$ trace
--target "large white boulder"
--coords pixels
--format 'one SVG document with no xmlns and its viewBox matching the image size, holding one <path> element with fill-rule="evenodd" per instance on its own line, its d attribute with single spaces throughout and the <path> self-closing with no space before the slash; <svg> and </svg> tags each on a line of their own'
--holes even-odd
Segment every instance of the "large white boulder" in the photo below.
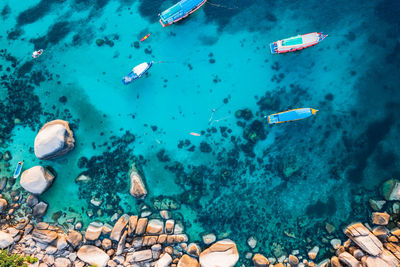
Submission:
<svg viewBox="0 0 400 267">
<path fill-rule="evenodd" d="M 48 159 L 56 157 L 62 155 L 66 153 L 74 148 L 74 143 L 73 132 L 70 130 L 68 122 L 61 120 L 54 120 L 47 123 L 41 128 L 36 137 L 34 143 L 34 149 L 36 157 L 40 159 Z"/>
<path fill-rule="evenodd" d="M 27 170 L 22 173 L 20 181 L 20 185 L 26 190 L 31 193 L 36 194 L 40 194 L 44 192 L 52 183 L 55 177 L 54 175 L 41 166 L 35 166 Z"/>
<path fill-rule="evenodd" d="M 346 228 L 345 233 L 348 237 L 364 251 L 369 254 L 373 256 L 377 256 L 380 255 L 383 249 L 383 245 L 380 240 L 367 229 L 363 224 L 359 223 L 354 223 Z"/>
<path fill-rule="evenodd" d="M 172 261 L 172 257 L 167 253 L 164 253 L 160 258 L 155 264 L 155 267 L 169 267 Z"/>
<path fill-rule="evenodd" d="M 0 231 L 0 249 L 3 249 L 9 247 L 14 242 L 13 237 L 9 234 L 2 231 Z"/>
<path fill-rule="evenodd" d="M 88 227 L 85 233 L 85 236 L 86 240 L 92 241 L 97 240 L 100 236 L 102 232 L 103 224 L 99 222 L 91 222 Z"/>
<path fill-rule="evenodd" d="M 85 262 L 90 265 L 96 265 L 99 267 L 103 267 L 107 266 L 107 264 L 110 258 L 109 257 L 104 251 L 97 247 L 90 245 L 84 245 L 78 250 L 77 255 L 79 259 Z"/>
<path fill-rule="evenodd" d="M 129 217 L 127 214 L 123 214 L 118 220 L 114 226 L 112 230 L 110 235 L 110 239 L 117 242 L 119 241 L 123 233 L 127 227 L 129 221 Z"/>
<path fill-rule="evenodd" d="M 345 251 L 346 252 L 340 253 L 338 257 L 340 262 L 342 262 L 345 266 L 354 267 L 361 267 L 361 263 L 353 256 L 349 253 Z"/>
<path fill-rule="evenodd" d="M 129 174 L 130 178 L 130 194 L 134 197 L 140 199 L 142 199 L 146 197 L 147 193 L 147 191 L 144 183 L 142 178 L 134 166 L 132 166 L 132 167 Z"/>
<path fill-rule="evenodd" d="M 199 258 L 200 260 L 200 265 L 203 267 L 232 267 L 238 262 L 239 256 L 236 244 L 231 240 L 225 239 L 217 242 L 212 245 L 201 253 Z"/>
</svg>

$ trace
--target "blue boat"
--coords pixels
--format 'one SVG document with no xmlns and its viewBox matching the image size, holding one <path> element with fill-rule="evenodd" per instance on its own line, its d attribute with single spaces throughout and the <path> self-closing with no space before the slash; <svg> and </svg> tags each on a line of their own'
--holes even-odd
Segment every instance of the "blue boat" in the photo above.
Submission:
<svg viewBox="0 0 400 267">
<path fill-rule="evenodd" d="M 125 85 L 130 83 L 138 79 L 142 76 L 149 70 L 153 63 L 152 61 L 150 62 L 145 62 L 140 64 L 133 68 L 131 72 L 126 76 L 122 79 L 122 81 Z"/>
<path fill-rule="evenodd" d="M 177 22 L 191 14 L 201 7 L 201 6 L 205 4 L 207 0 L 181 0 L 181 1 L 164 11 L 159 15 L 160 17 L 160 22 L 163 27 L 165 27 Z"/>
<path fill-rule="evenodd" d="M 288 122 L 304 119 L 316 114 L 318 110 L 310 108 L 298 108 L 300 109 L 295 109 L 269 115 L 268 118 L 269 124 L 274 124 Z"/>
<path fill-rule="evenodd" d="M 21 161 L 19 162 L 18 163 L 13 176 L 15 180 L 17 178 L 18 178 L 21 173 L 23 165 L 23 162 Z"/>
</svg>

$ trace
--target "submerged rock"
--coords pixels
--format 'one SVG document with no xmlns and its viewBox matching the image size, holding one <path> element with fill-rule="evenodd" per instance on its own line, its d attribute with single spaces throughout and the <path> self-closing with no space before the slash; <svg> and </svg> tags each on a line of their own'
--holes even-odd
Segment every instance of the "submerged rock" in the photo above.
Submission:
<svg viewBox="0 0 400 267">
<path fill-rule="evenodd" d="M 269 260 L 264 256 L 260 254 L 255 254 L 252 259 L 253 262 L 255 267 L 267 267 L 269 264 Z"/>
<path fill-rule="evenodd" d="M 383 183 L 382 190 L 383 195 L 386 200 L 400 200 L 400 181 L 396 179 L 391 179 Z"/>
<path fill-rule="evenodd" d="M 330 242 L 330 243 L 335 250 L 339 248 L 341 244 L 341 240 L 339 239 L 332 239 Z"/>
<path fill-rule="evenodd" d="M 7 182 L 7 176 L 6 178 L 5 176 L 1 178 L 0 181 L 0 191 L 1 191 L 6 188 Z"/>
<path fill-rule="evenodd" d="M 145 198 L 147 194 L 147 191 L 144 183 L 141 176 L 139 174 L 134 165 L 133 164 L 129 174 L 130 178 L 130 193 L 133 197 L 141 199 Z"/>
<path fill-rule="evenodd" d="M 308 253 L 308 257 L 313 260 L 317 257 L 319 251 L 319 247 L 318 246 L 314 246 Z"/>
<path fill-rule="evenodd" d="M 46 213 L 48 206 L 48 204 L 42 201 L 35 205 L 32 211 L 33 216 L 39 218 L 43 217 Z"/>
<path fill-rule="evenodd" d="M 255 248 L 257 244 L 257 240 L 252 236 L 248 238 L 247 241 L 248 246 L 252 249 L 253 249 Z"/>
<path fill-rule="evenodd" d="M 217 242 L 202 252 L 199 257 L 200 261 L 200 265 L 203 267 L 233 267 L 239 259 L 238 251 L 235 243 L 229 239 L 225 239 Z"/>
<path fill-rule="evenodd" d="M 107 266 L 107 264 L 110 258 L 104 251 L 94 246 L 90 245 L 84 245 L 78 250 L 77 255 L 79 259 L 91 265 L 96 265 L 99 267 L 103 267 Z"/>
<path fill-rule="evenodd" d="M 80 182 L 87 183 L 92 179 L 88 176 L 83 174 L 79 175 L 75 180 L 75 182 Z"/>
<path fill-rule="evenodd" d="M 215 234 L 211 233 L 205 235 L 204 236 L 203 234 L 202 239 L 204 243 L 205 244 L 207 245 L 212 243 L 215 242 L 216 238 Z"/>
<path fill-rule="evenodd" d="M 38 204 L 39 201 L 37 197 L 36 196 L 31 194 L 31 195 L 28 196 L 26 200 L 26 204 L 30 207 L 34 207 L 37 203 Z"/>
<path fill-rule="evenodd" d="M 7 204 L 8 204 L 6 200 L 2 198 L 0 198 L 0 214 L 4 212 L 5 212 L 6 208 L 7 208 Z"/>
<path fill-rule="evenodd" d="M 369 201 L 371 208 L 375 211 L 380 211 L 382 209 L 386 202 L 385 200 L 378 200 L 370 199 Z"/>
<path fill-rule="evenodd" d="M 42 166 L 35 166 L 27 170 L 22 173 L 20 181 L 20 185 L 26 190 L 31 193 L 36 194 L 42 194 L 52 183 L 55 177 L 55 176 Z"/>
<path fill-rule="evenodd" d="M 74 143 L 73 132 L 70 130 L 68 122 L 61 120 L 54 120 L 45 124 L 40 130 L 35 139 L 34 145 L 34 149 L 36 157 L 40 159 L 48 159 L 60 156 L 66 153 L 74 148 Z"/>
<path fill-rule="evenodd" d="M 96 45 L 98 46 L 102 46 L 103 45 L 105 41 L 104 40 L 99 38 L 99 39 L 96 40 Z"/>
</svg>

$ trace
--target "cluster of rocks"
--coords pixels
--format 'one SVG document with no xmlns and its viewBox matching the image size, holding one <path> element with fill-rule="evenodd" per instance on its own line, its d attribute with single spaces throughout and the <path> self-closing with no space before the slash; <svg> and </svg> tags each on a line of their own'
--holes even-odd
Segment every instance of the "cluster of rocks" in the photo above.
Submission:
<svg viewBox="0 0 400 267">
<path fill-rule="evenodd" d="M 353 223 L 345 228 L 344 232 L 348 239 L 343 242 L 339 239 L 331 239 L 330 242 L 334 256 L 321 260 L 317 263 L 313 262 L 317 257 L 319 250 L 317 246 L 309 251 L 307 257 L 299 256 L 293 254 L 277 259 L 273 257 L 268 258 L 260 254 L 255 254 L 252 258 L 255 267 L 261 267 L 272 266 L 277 267 L 294 266 L 343 267 L 396 267 L 400 266 L 400 187 L 400 181 L 395 179 L 390 179 L 384 183 L 382 189 L 383 199 L 370 199 L 370 205 L 373 211 L 371 218 L 371 223 Z M 248 245 L 254 244 L 255 240 L 249 239 Z"/>
<path fill-rule="evenodd" d="M 197 266 L 214 267 L 221 266 L 232 267 L 237 263 L 239 256 L 236 245 L 233 241 L 226 239 L 214 242 L 202 252 L 199 245 L 195 243 L 188 244 L 188 238 L 175 223 L 174 219 L 155 219 L 141 218 L 124 214 L 118 220 L 113 227 L 109 225 L 96 222 L 90 223 L 85 232 L 80 232 L 73 228 L 66 234 L 62 228 L 43 222 L 35 223 L 26 218 L 13 225 L 2 225 L 0 233 L 0 249 L 8 248 L 12 253 L 39 258 L 35 266 L 44 267 L 48 266 L 63 267 L 74 266 L 79 267 L 95 265 L 99 267 L 112 266 L 152 266 L 165 267 L 169 266 L 182 267 L 193 267 Z"/>
<path fill-rule="evenodd" d="M 235 266 L 239 259 L 238 251 L 235 243 L 228 239 L 218 240 L 214 234 L 203 235 L 203 241 L 208 247 L 202 251 L 198 243 L 189 243 L 187 235 L 183 231 L 183 227 L 172 218 L 169 211 L 161 209 L 160 218 L 148 218 L 142 214 L 142 217 L 124 214 L 116 222 L 114 226 L 97 222 L 91 222 L 85 231 L 80 232 L 82 225 L 78 223 L 66 233 L 61 227 L 42 222 L 37 222 L 26 218 L 12 224 L 13 215 L 23 202 L 29 207 L 34 219 L 40 219 L 46 213 L 47 203 L 38 200 L 37 196 L 41 194 L 53 183 L 55 176 L 51 171 L 41 166 L 35 166 L 23 172 L 20 181 L 21 187 L 32 194 L 25 199 L 17 195 L 13 199 L 14 203 L 11 207 L 0 194 L 0 213 L 2 217 L 0 236 L 0 249 L 7 248 L 14 253 L 33 256 L 38 258 L 37 266 L 88 266 L 92 265 L 103 266 L 164 266 L 187 267 L 191 266 L 214 267 L 228 267 Z M 334 256 L 316 262 L 319 251 L 317 246 L 313 247 L 306 256 L 298 256 L 298 251 L 286 256 L 268 258 L 259 253 L 247 253 L 246 258 L 251 259 L 255 267 L 273 266 L 278 267 L 300 266 L 337 267 L 391 267 L 400 266 L 400 220 L 400 181 L 392 179 L 383 184 L 383 199 L 370 200 L 371 208 L 375 211 L 372 215 L 372 225 L 357 223 L 349 225 L 344 231 L 348 238 L 344 243 L 339 239 L 331 239 L 330 242 Z M 56 120 L 45 124 L 39 132 L 35 140 L 35 155 L 40 159 L 50 159 L 64 154 L 74 148 L 73 134 L 66 121 Z M 133 164 L 129 173 L 130 181 L 130 194 L 137 199 L 144 199 L 147 194 L 146 184 Z M 253 236 L 246 241 L 253 250 L 258 242 Z"/>
<path fill-rule="evenodd" d="M 77 267 L 95 265 L 99 267 L 110 266 L 177 266 L 181 267 L 198 266 L 234 266 L 239 259 L 239 255 L 235 243 L 228 239 L 217 241 L 214 235 L 204 235 L 204 243 L 210 246 L 203 251 L 197 243 L 188 243 L 188 237 L 183 231 L 182 224 L 172 219 L 170 211 L 164 209 L 160 211 L 160 218 L 149 218 L 142 212 L 142 217 L 125 214 L 119 217 L 112 216 L 111 221 L 117 220 L 114 226 L 95 221 L 90 223 L 85 231 L 81 231 L 83 223 L 79 222 L 74 225 L 70 225 L 68 232 L 56 224 L 52 225 L 40 221 L 46 212 L 48 204 L 39 200 L 38 197 L 49 188 L 55 179 L 55 174 L 50 170 L 42 166 L 35 166 L 24 171 L 21 176 L 20 184 L 30 195 L 26 197 L 22 194 L 15 197 L 16 202 L 11 210 L 6 200 L 0 197 L 0 213 L 8 213 L 7 217 L 2 220 L 0 235 L 0 249 L 6 248 L 13 253 L 39 258 L 35 265 L 42 267 L 49 266 L 62 267 L 73 266 Z M 40 159 L 44 160 L 54 158 L 65 154 L 74 148 L 73 134 L 69 127 L 68 122 L 60 120 L 55 120 L 45 124 L 36 136 L 34 146 L 35 155 Z M 142 199 L 146 197 L 147 191 L 145 184 L 138 170 L 132 165 L 129 175 L 130 181 L 130 194 L 137 199 Z M 24 208 L 19 218 L 24 217 L 16 223 L 17 218 L 12 215 L 16 208 Z M 173 204 L 160 203 L 168 207 Z M 80 179 L 85 178 L 81 174 Z"/>
</svg>

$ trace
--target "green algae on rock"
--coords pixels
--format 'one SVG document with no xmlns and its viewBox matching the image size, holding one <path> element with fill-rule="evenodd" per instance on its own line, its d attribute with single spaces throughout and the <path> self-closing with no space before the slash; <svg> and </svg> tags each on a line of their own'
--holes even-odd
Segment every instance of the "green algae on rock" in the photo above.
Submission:
<svg viewBox="0 0 400 267">
<path fill-rule="evenodd" d="M 388 180 L 383 183 L 382 190 L 383 195 L 386 200 L 400 200 L 400 181 L 396 179 L 391 179 L 389 180 Z"/>
</svg>

